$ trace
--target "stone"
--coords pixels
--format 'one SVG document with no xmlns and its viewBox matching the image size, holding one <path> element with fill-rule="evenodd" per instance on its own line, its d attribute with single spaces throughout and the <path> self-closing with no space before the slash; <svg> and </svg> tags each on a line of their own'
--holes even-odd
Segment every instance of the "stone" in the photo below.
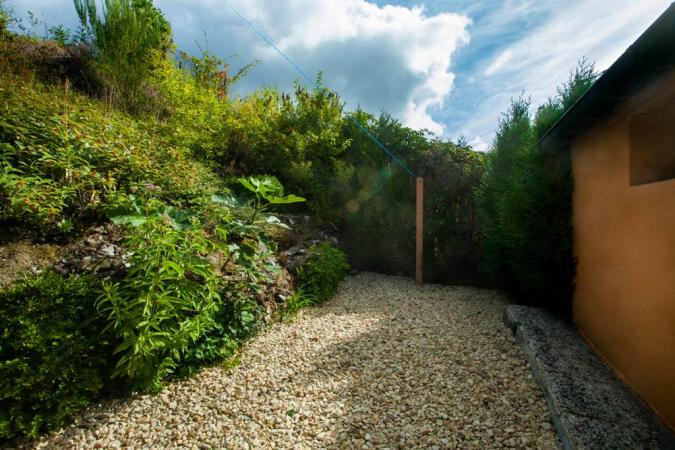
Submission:
<svg viewBox="0 0 675 450">
<path fill-rule="evenodd" d="M 531 307 L 511 305 L 505 310 L 504 321 L 511 328 L 524 351 L 535 378 L 540 385 L 547 402 L 556 429 L 566 449 L 581 448 L 675 448 L 675 436 L 666 427 L 613 373 L 591 350 L 572 324 L 549 312 Z M 552 427 L 547 421 L 540 425 L 545 431 Z"/>
</svg>

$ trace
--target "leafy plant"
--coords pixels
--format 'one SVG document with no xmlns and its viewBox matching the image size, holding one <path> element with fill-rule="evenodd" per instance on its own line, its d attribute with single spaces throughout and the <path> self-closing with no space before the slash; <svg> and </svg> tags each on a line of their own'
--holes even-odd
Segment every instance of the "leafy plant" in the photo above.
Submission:
<svg viewBox="0 0 675 450">
<path fill-rule="evenodd" d="M 215 316 L 216 325 L 208 332 L 202 336 L 188 349 L 184 352 L 178 374 L 183 376 L 192 374 L 205 365 L 218 361 L 226 361 L 232 359 L 238 352 L 242 343 L 247 339 L 253 336 L 260 326 L 263 313 L 262 308 L 251 298 L 237 295 L 233 299 L 231 290 L 229 301 L 224 301 Z"/>
<path fill-rule="evenodd" d="M 260 212 L 264 211 L 271 205 L 285 205 L 306 202 L 304 198 L 294 195 L 284 195 L 284 187 L 275 177 L 267 176 L 255 177 L 243 178 L 239 180 L 240 184 L 255 195 L 256 199 L 254 207 L 254 213 L 250 221 L 253 223 Z"/>
<path fill-rule="evenodd" d="M 314 305 L 318 303 L 317 298 L 310 295 L 304 293 L 303 289 L 299 289 L 290 296 L 286 301 L 285 307 L 283 311 L 283 316 L 286 318 L 291 318 L 297 314 L 301 310 L 309 307 Z"/>
<path fill-rule="evenodd" d="M 7 29 L 9 25 L 12 21 L 12 13 L 10 9 L 6 5 L 6 0 L 0 0 L 0 39 L 4 39 L 7 35 Z"/>
<path fill-rule="evenodd" d="M 131 209 L 133 201 L 141 205 L 151 198 L 165 198 L 175 205 L 209 197 L 223 188 L 222 182 L 202 164 L 192 159 L 186 149 L 175 146 L 153 133 L 153 123 L 110 112 L 99 103 L 90 101 L 83 96 L 33 84 L 1 74 L 0 105 L 3 111 L 0 123 L 0 220 L 12 220 L 38 227 L 44 232 L 63 230 L 57 225 L 65 220 L 77 225 L 80 220 L 103 215 L 112 215 L 118 209 Z"/>
<path fill-rule="evenodd" d="M 192 227 L 197 224 L 197 216 L 188 212 L 172 207 L 157 199 L 149 199 L 143 202 L 134 195 L 130 195 L 126 197 L 128 210 L 122 215 L 111 215 L 112 222 L 118 225 L 130 225 L 134 227 L 140 227 L 148 223 L 159 219 L 162 222 L 168 225 L 177 231 L 182 231 Z"/>
<path fill-rule="evenodd" d="M 219 99 L 223 99 L 227 97 L 230 86 L 234 84 L 242 78 L 254 67 L 259 64 L 259 60 L 254 60 L 254 62 L 247 64 L 234 75 L 230 75 L 229 70 L 230 66 L 219 57 L 209 51 L 204 49 L 200 45 L 201 56 L 195 56 L 185 52 L 180 52 L 179 55 L 183 66 L 189 69 L 189 75 L 198 84 L 217 94 Z"/>
<path fill-rule="evenodd" d="M 113 364 L 112 355 L 114 343 L 110 335 L 101 335 L 105 320 L 97 312 L 94 306 L 98 282 L 90 277 L 71 276 L 65 278 L 49 270 L 41 275 L 27 277 L 9 290 L 0 291 L 0 314 L 3 319 L 0 329 L 0 440 L 20 435 L 35 437 L 41 432 L 63 424 L 69 416 L 84 407 L 99 396 L 108 380 L 108 373 Z"/>
<path fill-rule="evenodd" d="M 334 295 L 337 291 L 338 285 L 346 276 L 350 268 L 347 262 L 346 255 L 340 250 L 327 243 L 324 243 L 310 248 L 311 255 L 308 259 L 305 264 L 298 268 L 296 278 L 297 283 L 302 292 L 310 298 L 319 302 L 326 300 Z"/>
<path fill-rule="evenodd" d="M 247 189 L 256 195 L 257 204 L 264 208 L 263 200 L 269 204 L 273 205 L 282 204 L 290 204 L 304 202 L 304 198 L 293 195 L 284 196 L 284 189 L 282 184 L 275 177 L 266 176 L 262 177 L 252 177 L 240 179 L 240 183 Z"/>
<path fill-rule="evenodd" d="M 69 45 L 72 41 L 74 37 L 69 30 L 62 25 L 58 25 L 49 27 L 47 31 L 47 39 L 53 40 L 63 47 Z"/>
<path fill-rule="evenodd" d="M 130 261 L 131 267 L 123 280 L 111 283 L 105 283 L 98 304 L 100 311 L 107 316 L 108 324 L 106 329 L 114 333 L 122 342 L 114 352 L 120 355 L 113 376 L 125 376 L 137 387 L 145 389 L 157 389 L 162 379 L 173 372 L 184 353 L 199 339 L 216 326 L 215 316 L 221 306 L 219 283 L 212 266 L 205 257 L 214 250 L 214 246 L 201 229 L 177 229 L 161 218 L 153 218 L 135 228 L 126 241 L 125 248 L 132 254 Z"/>
</svg>

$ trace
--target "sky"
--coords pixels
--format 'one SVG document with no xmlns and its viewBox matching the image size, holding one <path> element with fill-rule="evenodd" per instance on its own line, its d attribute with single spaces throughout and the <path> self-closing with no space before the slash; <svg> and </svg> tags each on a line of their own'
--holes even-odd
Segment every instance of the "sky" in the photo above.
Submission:
<svg viewBox="0 0 675 450">
<path fill-rule="evenodd" d="M 360 107 L 374 114 L 386 111 L 409 127 L 428 130 L 444 138 L 464 138 L 479 150 L 487 150 L 494 137 L 500 115 L 514 98 L 524 93 L 531 98 L 533 108 L 551 96 L 583 57 L 596 64 L 597 71 L 606 70 L 670 4 L 670 0 L 280 0 L 228 0 L 313 78 L 321 71 L 326 86 L 340 94 L 349 110 Z M 154 0 L 172 25 L 175 41 L 180 49 L 196 53 L 203 47 L 225 59 L 234 71 L 257 59 L 261 61 L 236 86 L 235 92 L 242 96 L 266 85 L 290 91 L 299 74 L 233 13 L 224 0 Z M 77 28 L 78 22 L 71 0 L 7 0 L 19 19 L 31 11 L 45 24 Z"/>
</svg>

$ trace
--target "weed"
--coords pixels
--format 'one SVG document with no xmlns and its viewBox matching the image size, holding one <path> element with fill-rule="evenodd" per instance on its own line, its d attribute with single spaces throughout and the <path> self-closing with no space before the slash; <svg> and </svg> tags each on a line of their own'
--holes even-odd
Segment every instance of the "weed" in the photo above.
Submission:
<svg viewBox="0 0 675 450">
<path fill-rule="evenodd" d="M 306 296 L 316 302 L 321 302 L 331 297 L 336 293 L 339 284 L 347 274 L 349 270 L 349 265 L 347 262 L 346 255 L 340 250 L 327 243 L 310 248 L 311 255 L 305 264 L 300 267 L 297 272 L 296 277 L 299 287 Z"/>
</svg>

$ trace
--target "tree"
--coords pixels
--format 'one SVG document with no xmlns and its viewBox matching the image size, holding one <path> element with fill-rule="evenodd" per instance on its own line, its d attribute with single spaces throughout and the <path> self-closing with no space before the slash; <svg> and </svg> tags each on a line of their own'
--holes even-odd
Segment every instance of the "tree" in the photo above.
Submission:
<svg viewBox="0 0 675 450">
<path fill-rule="evenodd" d="M 478 192 L 479 213 L 482 242 L 482 265 L 493 284 L 506 290 L 520 301 L 567 313 L 570 309 L 575 268 L 572 241 L 572 199 L 573 183 L 569 151 L 544 152 L 537 144 L 546 133 L 594 82 L 596 75 L 593 65 L 582 59 L 566 83 L 559 88 L 556 96 L 549 99 L 539 107 L 533 121 L 529 116 L 530 103 L 521 97 L 512 101 L 511 107 L 501 120 L 487 169 Z"/>
</svg>

